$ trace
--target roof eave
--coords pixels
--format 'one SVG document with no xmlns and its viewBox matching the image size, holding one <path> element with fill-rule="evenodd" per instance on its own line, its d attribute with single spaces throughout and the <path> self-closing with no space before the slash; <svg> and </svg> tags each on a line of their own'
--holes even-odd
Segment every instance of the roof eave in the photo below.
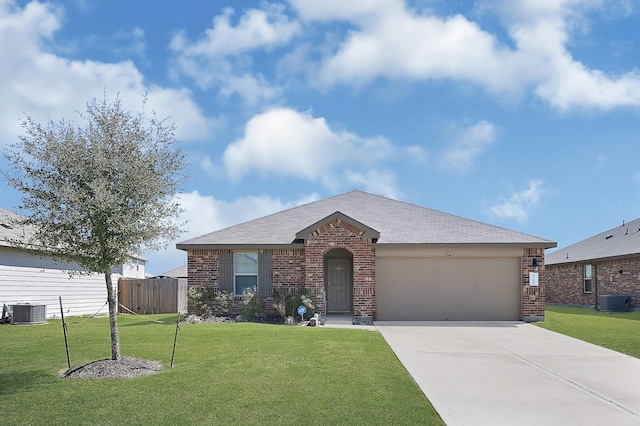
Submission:
<svg viewBox="0 0 640 426">
<path fill-rule="evenodd" d="M 541 248 L 546 249 L 556 247 L 557 243 L 549 241 L 547 242 L 480 242 L 465 243 L 463 242 L 454 242 L 446 243 L 446 242 L 430 243 L 374 243 L 373 247 L 388 248 L 392 247 L 399 248 L 436 247 L 450 247 L 454 246 L 475 247 L 481 248 L 482 247 L 495 247 L 497 246 L 502 247 L 525 248 Z"/>
<path fill-rule="evenodd" d="M 634 257 L 640 257 L 640 251 L 635 253 L 630 253 L 604 257 L 585 257 L 574 259 L 566 259 L 562 261 L 558 262 L 550 263 L 546 263 L 546 265 L 561 265 L 577 263 L 582 263 L 595 262 L 617 260 L 624 259 Z"/>
<path fill-rule="evenodd" d="M 265 249 L 304 249 L 304 243 L 292 243 L 290 244 L 177 244 L 175 248 L 186 251 L 197 249 L 220 250 L 249 250 L 256 249 L 254 250 Z"/>
<path fill-rule="evenodd" d="M 450 247 L 454 246 L 475 247 L 497 247 L 538 248 L 546 249 L 556 247 L 558 243 L 552 242 L 517 242 L 510 243 L 488 242 L 465 243 L 455 242 L 449 243 L 372 243 L 373 248 L 407 248 L 430 247 Z M 177 244 L 175 248 L 186 251 L 196 249 L 224 250 L 277 249 L 302 249 L 305 247 L 304 243 L 278 244 L 256 244 Z"/>
</svg>

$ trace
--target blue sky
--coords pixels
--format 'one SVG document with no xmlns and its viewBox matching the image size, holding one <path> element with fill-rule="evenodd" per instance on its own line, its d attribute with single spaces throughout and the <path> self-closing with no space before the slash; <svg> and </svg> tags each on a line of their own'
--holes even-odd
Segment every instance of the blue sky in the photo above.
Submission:
<svg viewBox="0 0 640 426">
<path fill-rule="evenodd" d="M 192 165 L 184 193 L 176 195 L 185 208 L 184 218 L 190 221 L 181 240 L 307 202 L 358 189 L 555 240 L 560 248 L 640 216 L 640 5 L 632 0 L 488 0 L 484 1 L 396 0 L 337 1 L 333 0 L 243 1 L 100 1 L 76 0 L 47 2 L 0 0 L 0 146 L 17 141 L 23 117 L 80 120 L 77 114 L 94 97 L 119 95 L 126 107 L 137 113 L 145 90 L 149 93 L 149 106 L 162 116 L 170 116 Z M 144 253 L 151 273 L 157 274 L 184 264 L 187 256 L 172 245 L 159 253 Z M 17 210 L 21 195 L 3 186 L 0 190 L 1 207 Z"/>
</svg>

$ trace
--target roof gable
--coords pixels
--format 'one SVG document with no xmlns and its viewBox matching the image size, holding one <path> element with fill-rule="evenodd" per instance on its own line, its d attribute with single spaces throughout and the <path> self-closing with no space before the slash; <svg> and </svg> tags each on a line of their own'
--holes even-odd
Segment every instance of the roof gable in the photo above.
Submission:
<svg viewBox="0 0 640 426">
<path fill-rule="evenodd" d="M 627 256 L 640 255 L 640 217 L 621 226 L 617 226 L 579 242 L 560 249 L 551 253 L 546 256 L 546 264 L 556 264 L 580 262 L 598 259 Z"/>
<path fill-rule="evenodd" d="M 309 239 L 316 230 L 336 220 L 345 222 L 361 231 L 359 236 L 376 240 L 380 237 L 380 233 L 373 229 L 336 210 L 336 212 L 300 231 L 296 235 L 296 240 L 304 240 Z"/>
<path fill-rule="evenodd" d="M 379 233 L 378 245 L 385 244 L 512 244 L 530 247 L 555 247 L 556 243 L 549 240 L 408 203 L 356 190 L 299 206 L 213 232 L 178 243 L 177 248 L 185 250 L 193 248 L 289 246 L 296 243 L 296 237 L 300 232 L 338 212 L 372 231 Z"/>
</svg>

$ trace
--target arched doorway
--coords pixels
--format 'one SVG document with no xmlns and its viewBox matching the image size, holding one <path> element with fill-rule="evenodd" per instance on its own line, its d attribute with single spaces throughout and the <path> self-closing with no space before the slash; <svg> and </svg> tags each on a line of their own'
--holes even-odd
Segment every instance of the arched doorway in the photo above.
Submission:
<svg viewBox="0 0 640 426">
<path fill-rule="evenodd" d="M 327 307 L 327 313 L 351 313 L 353 304 L 353 257 L 352 253 L 345 249 L 340 248 L 331 250 L 325 254 L 324 260 L 325 278 L 325 287 Z"/>
</svg>

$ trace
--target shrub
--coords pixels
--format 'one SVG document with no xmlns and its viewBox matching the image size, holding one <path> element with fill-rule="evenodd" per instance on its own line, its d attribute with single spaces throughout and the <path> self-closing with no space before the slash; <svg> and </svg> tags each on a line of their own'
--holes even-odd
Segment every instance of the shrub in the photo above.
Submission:
<svg viewBox="0 0 640 426">
<path fill-rule="evenodd" d="M 222 291 L 216 295 L 215 299 L 216 311 L 219 315 L 226 316 L 230 313 L 233 305 L 234 297 L 233 293 L 225 291 Z"/>
<path fill-rule="evenodd" d="M 214 287 L 191 287 L 188 291 L 188 305 L 189 309 L 192 309 L 195 314 L 206 318 L 209 317 L 213 314 L 213 307 L 216 295 Z"/>
<path fill-rule="evenodd" d="M 191 287 L 188 291 L 188 306 L 195 314 L 207 318 L 217 315 L 222 316 L 227 316 L 231 310 L 234 298 L 233 294 L 225 291 L 218 293 L 216 291 L 213 287 Z"/>
<path fill-rule="evenodd" d="M 289 311 L 288 306 L 292 305 L 291 297 L 285 289 L 276 289 L 273 293 L 274 299 L 273 306 L 276 311 L 283 320 L 286 320 Z"/>
<path fill-rule="evenodd" d="M 244 318 L 250 319 L 255 317 L 259 314 L 263 312 L 264 308 L 264 304 L 260 296 L 257 291 L 256 287 L 251 288 L 243 290 L 242 299 L 242 306 L 241 313 Z"/>
<path fill-rule="evenodd" d="M 297 308 L 300 306 L 305 306 L 307 310 L 305 316 L 310 317 L 314 315 L 316 308 L 316 304 L 313 296 L 309 294 L 307 288 L 303 288 L 293 297 L 292 315 L 297 315 Z"/>
</svg>

